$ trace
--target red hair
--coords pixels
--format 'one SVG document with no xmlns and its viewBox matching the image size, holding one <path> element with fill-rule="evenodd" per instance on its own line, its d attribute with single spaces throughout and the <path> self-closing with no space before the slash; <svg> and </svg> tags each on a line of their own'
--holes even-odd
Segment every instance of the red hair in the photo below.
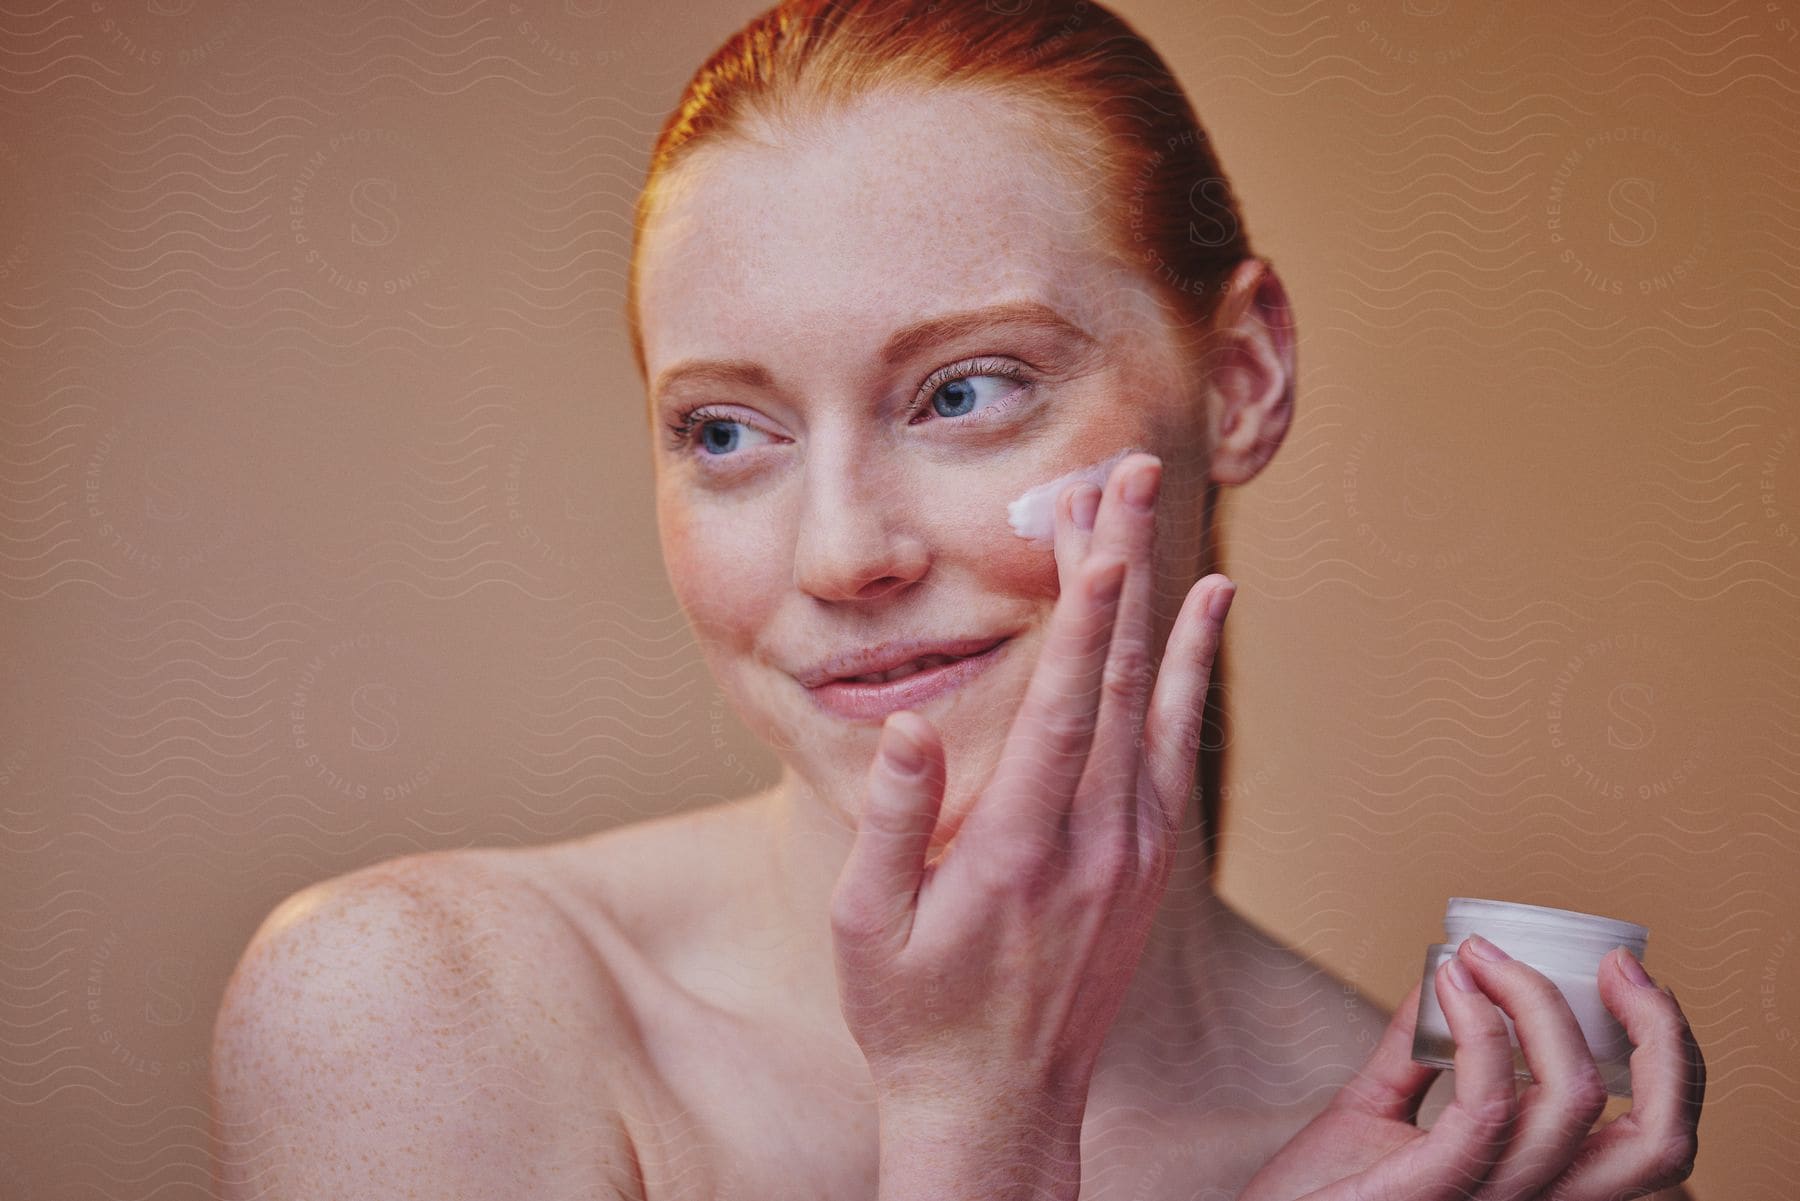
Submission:
<svg viewBox="0 0 1800 1201">
<path fill-rule="evenodd" d="M 1114 256 L 1142 267 L 1197 369 L 1203 336 L 1236 264 L 1253 255 L 1231 187 L 1183 88 L 1159 54 L 1122 18 L 1089 0 L 782 0 L 734 33 L 695 73 L 659 132 L 636 208 L 626 296 L 626 320 L 640 378 L 648 377 L 638 311 L 639 248 L 664 178 L 699 147 L 726 139 L 773 140 L 821 126 L 833 111 L 880 90 L 974 89 L 1007 103 L 1037 130 L 1043 147 L 1062 161 L 1065 176 L 1102 189 L 1095 211 L 1116 216 L 1107 230 Z M 1223 716 L 1216 683 L 1207 699 L 1207 743 L 1197 763 L 1205 834 L 1216 834 Z M 1217 486 L 1208 488 L 1204 527 L 1210 532 Z"/>
</svg>

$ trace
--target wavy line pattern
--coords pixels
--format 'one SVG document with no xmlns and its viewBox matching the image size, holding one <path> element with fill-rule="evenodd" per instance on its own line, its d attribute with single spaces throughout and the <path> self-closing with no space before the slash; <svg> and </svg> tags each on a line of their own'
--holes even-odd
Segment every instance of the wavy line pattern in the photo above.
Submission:
<svg viewBox="0 0 1800 1201">
<path fill-rule="evenodd" d="M 622 318 L 634 205 L 651 145 L 692 70 L 757 4 L 605 0 L 23 0 L 0 11 L 0 677 L 0 1103 L 0 1198 L 194 1197 L 276 1183 L 293 1148 L 283 1112 L 256 1114 L 222 1163 L 208 1129 L 214 1022 L 233 966 L 272 907 L 313 883 L 434 851 L 571 849 L 621 826 L 618 892 L 643 907 L 699 905 L 711 877 L 632 860 L 639 847 L 729 838 L 733 820 L 658 825 L 770 787 L 818 731 L 762 712 L 753 676 L 715 677 L 671 580 L 655 470 Z M 1453 5 L 1444 0 L 1123 0 L 1115 6 L 1175 64 L 1296 307 L 1301 371 L 1294 426 L 1266 470 L 1223 500 L 1224 566 L 1242 588 L 1220 687 L 1230 697 L 1220 894 L 1257 921 L 1216 957 L 1217 1030 L 1142 1015 L 1167 1053 L 1119 1069 L 1092 1099 L 1084 1199 L 1174 1199 L 1263 1160 L 1283 1137 L 1254 1113 L 1332 1092 L 1375 998 L 1391 1005 L 1413 981 L 1446 895 L 1491 895 L 1619 914 L 1651 925 L 1650 968 L 1675 988 L 1707 1051 L 1709 1115 L 1697 1197 L 1788 1197 L 1800 1152 L 1800 668 L 1800 319 L 1800 16 L 1760 0 Z M 670 969 L 708 1011 L 702 1039 L 657 1051 L 728 1099 L 763 1080 L 785 1125 L 736 1160 L 703 1101 L 632 1114 L 669 1194 L 748 1200 L 797 1193 L 810 1125 L 862 1107 L 863 1064 L 799 1041 L 747 1036 L 723 1015 L 761 989 L 746 948 Z M 446 1121 L 471 1104 L 554 1120 L 553 1056 L 524 1073 L 502 1057 L 517 996 L 482 978 L 417 1016 L 454 1056 L 436 1065 Z M 504 960 L 515 930 L 495 915 L 517 895 L 473 874 L 457 898 L 410 894 L 388 917 L 441 901 L 486 963 Z M 1202 1139 L 1167 1113 L 1172 1094 L 1209 1116 Z M 854 1164 L 816 1192 L 862 1196 Z M 742 304 L 723 277 L 695 305 Z"/>
</svg>

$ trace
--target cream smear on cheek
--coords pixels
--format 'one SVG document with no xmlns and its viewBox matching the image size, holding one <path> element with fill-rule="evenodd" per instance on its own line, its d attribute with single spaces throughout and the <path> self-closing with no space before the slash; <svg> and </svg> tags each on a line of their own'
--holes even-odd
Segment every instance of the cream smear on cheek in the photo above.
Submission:
<svg viewBox="0 0 1800 1201">
<path fill-rule="evenodd" d="M 1103 489 L 1112 468 L 1130 454 L 1137 452 L 1138 448 L 1127 447 L 1099 462 L 1067 473 L 1052 480 L 1029 489 L 1008 505 L 1009 524 L 1017 535 L 1048 548 L 1054 545 L 1054 510 L 1056 501 L 1062 490 L 1075 483 L 1090 482 Z"/>
</svg>

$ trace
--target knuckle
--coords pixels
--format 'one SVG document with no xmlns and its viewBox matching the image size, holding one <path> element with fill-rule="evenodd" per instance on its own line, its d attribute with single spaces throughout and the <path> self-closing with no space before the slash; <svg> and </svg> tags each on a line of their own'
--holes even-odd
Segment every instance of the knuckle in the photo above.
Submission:
<svg viewBox="0 0 1800 1201">
<path fill-rule="evenodd" d="M 1082 909 L 1090 910 L 1107 905 L 1117 894 L 1117 884 L 1104 869 L 1095 866 L 1084 868 L 1076 872 L 1070 883 L 1071 902 Z"/>
<path fill-rule="evenodd" d="M 1095 718 L 1089 706 L 1082 703 L 1084 698 L 1071 696 L 1059 699 L 1067 703 L 1059 703 L 1046 712 L 1038 727 L 1044 753 L 1052 755 L 1073 755 L 1094 730 Z"/>
<path fill-rule="evenodd" d="M 1205 703 L 1205 694 L 1203 691 L 1195 700 L 1191 710 L 1182 714 L 1179 726 L 1179 735 L 1176 741 L 1178 760 L 1183 766 L 1196 763 L 1207 738 Z"/>
<path fill-rule="evenodd" d="M 1675 994 L 1672 986 L 1664 985 L 1657 990 L 1667 1002 L 1665 1008 L 1672 1014 L 1679 1024 L 1685 1027 L 1689 1025 L 1683 1006 Z"/>
<path fill-rule="evenodd" d="M 1482 1094 L 1464 1107 L 1470 1121 L 1483 1138 L 1491 1140 L 1502 1137 L 1510 1126 L 1516 1113 L 1516 1101 L 1509 1084 L 1507 1088 Z"/>
<path fill-rule="evenodd" d="M 1691 1176 L 1697 1155 L 1697 1139 L 1693 1132 L 1689 1131 L 1659 1141 L 1653 1164 L 1655 1179 L 1663 1184 L 1672 1184 L 1684 1181 Z"/>
<path fill-rule="evenodd" d="M 1139 816 L 1139 834 L 1137 851 L 1143 863 L 1146 874 L 1154 879 L 1161 879 L 1162 872 L 1172 867 L 1181 832 L 1181 815 L 1166 804 L 1160 802 L 1145 807 Z"/>
<path fill-rule="evenodd" d="M 1132 641 L 1128 640 L 1114 645 L 1108 657 L 1103 675 L 1103 685 L 1107 694 L 1121 700 L 1132 701 L 1145 689 L 1149 676 L 1150 660 L 1145 648 Z"/>
<path fill-rule="evenodd" d="M 1510 1060 L 1513 1052 L 1513 1044 L 1498 1010 L 1494 1009 L 1477 1029 L 1460 1038 L 1481 1056 L 1501 1057 Z"/>
<path fill-rule="evenodd" d="M 1584 1130 L 1591 1126 L 1604 1110 L 1609 1097 L 1595 1067 L 1589 1064 L 1576 1078 L 1557 1088 L 1554 1095 L 1557 1109 L 1566 1115 L 1570 1126 Z"/>
<path fill-rule="evenodd" d="M 834 897 L 830 905 L 829 918 L 832 931 L 839 941 L 854 946 L 861 945 L 873 937 L 881 927 L 879 917 L 873 906 L 854 894 L 843 894 Z"/>
<path fill-rule="evenodd" d="M 1081 900 L 1093 903 L 1104 903 L 1117 896 L 1129 882 L 1133 874 L 1132 851 L 1127 847 L 1122 832 L 1114 836 L 1101 836 L 1090 854 L 1085 859 L 1075 878 L 1075 891 Z"/>
<path fill-rule="evenodd" d="M 1354 1111 L 1370 1109 L 1389 1111 L 1403 1109 L 1411 1101 L 1411 1094 L 1387 1081 L 1365 1070 L 1334 1095 L 1327 1108 Z"/>
<path fill-rule="evenodd" d="M 1673 1005 L 1656 1005 L 1650 1007 L 1652 1028 L 1651 1037 L 1660 1040 L 1666 1040 L 1673 1043 L 1684 1042 L 1688 1039 L 1689 1025 Z"/>
<path fill-rule="evenodd" d="M 1027 899 L 1040 896 L 1050 884 L 1053 864 L 1034 841 L 1018 840 L 998 849 L 980 862 L 975 873 L 976 883 L 985 904 L 990 909 L 996 902 L 1007 899 Z"/>
<path fill-rule="evenodd" d="M 1108 557 L 1091 554 L 1079 569 L 1078 576 L 1083 595 L 1090 597 L 1098 597 L 1103 580 L 1121 571 L 1120 558 L 1115 555 Z"/>
</svg>

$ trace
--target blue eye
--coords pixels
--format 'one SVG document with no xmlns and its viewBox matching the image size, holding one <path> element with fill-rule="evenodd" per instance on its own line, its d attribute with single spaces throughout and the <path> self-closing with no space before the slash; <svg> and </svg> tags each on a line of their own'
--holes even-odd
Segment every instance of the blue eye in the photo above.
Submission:
<svg viewBox="0 0 1800 1201">
<path fill-rule="evenodd" d="M 741 423 L 720 421 L 708 421 L 701 426 L 700 444 L 711 454 L 724 454 L 735 448 L 742 439 L 741 435 L 734 432 L 743 428 Z M 725 432 L 723 437 L 718 436 L 721 431 Z"/>
<path fill-rule="evenodd" d="M 941 417 L 961 417 L 974 410 L 980 390 L 975 384 L 976 380 L 999 377 L 970 376 L 951 380 L 939 386 L 933 394 L 933 411 Z"/>
<path fill-rule="evenodd" d="M 1005 360 L 988 359 L 974 361 L 941 370 L 928 379 L 922 387 L 924 399 L 914 407 L 915 415 L 929 408 L 936 417 L 948 419 L 964 417 L 975 411 L 983 390 L 976 381 L 1008 380 L 1015 385 L 1008 391 L 1003 391 L 982 408 L 990 409 L 1029 386 L 1022 371 L 1015 365 Z"/>
<path fill-rule="evenodd" d="M 709 457 L 726 457 L 741 448 L 747 435 L 763 433 L 748 423 L 702 405 L 679 415 L 669 425 L 671 449 L 682 450 L 692 446 L 700 446 Z"/>
<path fill-rule="evenodd" d="M 923 384 L 908 413 L 909 424 L 917 424 L 928 407 L 938 419 L 956 420 L 975 413 L 1008 407 L 1013 398 L 1032 387 L 1023 369 L 1012 360 L 984 357 L 956 364 L 933 373 Z M 772 437 L 750 422 L 713 407 L 702 405 L 676 415 L 667 425 L 669 447 L 676 452 L 688 452 L 697 448 L 706 458 L 720 459 L 733 457 L 753 435 L 769 441 Z M 992 380 L 1010 381 L 1010 389 L 997 389 Z M 989 395 L 983 404 L 983 392 Z"/>
</svg>

